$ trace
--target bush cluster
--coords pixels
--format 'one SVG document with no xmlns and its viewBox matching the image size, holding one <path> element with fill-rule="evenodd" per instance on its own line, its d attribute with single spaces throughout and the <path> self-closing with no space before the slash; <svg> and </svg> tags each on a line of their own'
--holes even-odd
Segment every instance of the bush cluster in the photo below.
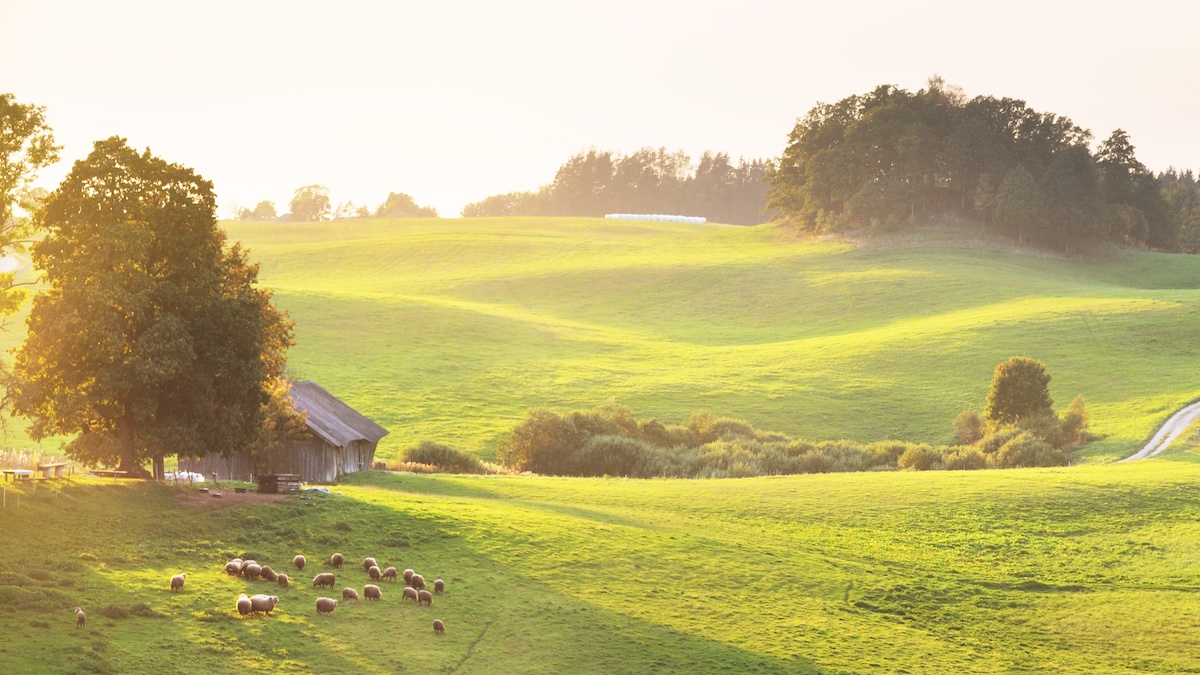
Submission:
<svg viewBox="0 0 1200 675">
<path fill-rule="evenodd" d="M 463 451 L 453 447 L 428 440 L 422 440 L 415 446 L 409 447 L 402 452 L 401 462 L 416 465 L 431 465 L 444 472 L 478 474 L 486 473 L 486 469 L 481 460 Z"/>
<path fill-rule="evenodd" d="M 698 413 L 686 425 L 667 425 L 655 420 L 637 420 L 626 406 L 609 405 L 595 410 L 558 413 L 542 408 L 530 411 L 524 421 L 514 429 L 508 443 L 498 450 L 498 461 L 512 469 L 550 475 L 705 478 L 910 469 L 977 469 L 994 467 L 981 450 L 970 447 L 942 447 L 893 441 L 864 444 L 841 440 L 816 442 L 756 430 L 744 421 Z"/>
</svg>

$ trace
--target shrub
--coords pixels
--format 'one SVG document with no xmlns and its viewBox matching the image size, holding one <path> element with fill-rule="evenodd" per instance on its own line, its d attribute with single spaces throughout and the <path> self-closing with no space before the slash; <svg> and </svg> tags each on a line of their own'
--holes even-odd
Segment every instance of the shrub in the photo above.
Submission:
<svg viewBox="0 0 1200 675">
<path fill-rule="evenodd" d="M 997 365 L 994 372 L 985 412 L 986 419 L 1000 423 L 1011 423 L 1023 418 L 1044 413 L 1052 410 L 1053 402 L 1049 394 L 1048 387 L 1051 377 L 1046 373 L 1044 363 L 1028 357 L 1014 356 Z"/>
<path fill-rule="evenodd" d="M 1012 468 L 1061 466 L 1067 463 L 1064 455 L 1044 441 L 1037 438 L 1027 432 L 1023 432 L 1002 446 L 996 455 L 996 464 L 1001 468 Z"/>
<path fill-rule="evenodd" d="M 528 413 L 525 420 L 513 430 L 509 443 L 498 448 L 498 458 L 502 463 L 519 471 L 532 471 L 543 474 L 558 475 L 566 473 L 568 460 L 583 444 L 586 439 L 580 434 L 573 421 L 543 408 L 537 408 Z"/>
<path fill-rule="evenodd" d="M 952 450 L 943 459 L 943 465 L 946 470 L 979 470 L 989 468 L 990 464 L 987 455 L 977 448 L 973 447 L 965 447 Z"/>
<path fill-rule="evenodd" d="M 125 608 L 115 605 L 110 604 L 100 609 L 98 612 L 101 616 L 112 619 L 124 619 L 128 617 L 129 613 Z"/>
<path fill-rule="evenodd" d="M 456 448 L 427 440 L 421 440 L 416 446 L 406 449 L 402 454 L 402 461 L 407 463 L 428 464 L 434 465 L 447 472 L 478 474 L 487 472 L 479 459 Z"/>
<path fill-rule="evenodd" d="M 928 446 L 911 446 L 900 457 L 897 464 L 900 469 L 908 469 L 920 471 L 932 470 L 941 466 L 942 455 Z"/>
<path fill-rule="evenodd" d="M 1070 442 L 1064 431 L 1063 423 L 1053 411 L 1042 411 L 1044 412 L 1019 419 L 1016 426 L 1020 429 L 1045 442 L 1056 449 L 1061 449 Z"/>
<path fill-rule="evenodd" d="M 1080 444 L 1088 441 L 1088 429 L 1090 418 L 1083 396 L 1079 395 L 1072 400 L 1062 421 L 1062 429 L 1067 444 Z"/>
<path fill-rule="evenodd" d="M 1008 442 L 1022 433 L 1019 428 L 1005 426 L 994 430 L 975 444 L 975 447 L 987 455 L 994 455 Z"/>
<path fill-rule="evenodd" d="M 584 476 L 630 476 L 646 455 L 654 453 L 655 449 L 644 441 L 622 436 L 604 435 L 593 437 L 577 452 L 571 457 L 569 467 L 571 475 Z"/>
<path fill-rule="evenodd" d="M 968 445 L 974 444 L 983 438 L 984 434 L 984 420 L 976 410 L 972 409 L 968 409 L 961 412 L 955 420 L 953 424 L 953 428 L 957 439 L 961 444 Z"/>
<path fill-rule="evenodd" d="M 150 605 L 143 603 L 139 603 L 129 607 L 129 613 L 135 616 L 150 618 L 164 617 L 165 615 L 155 610 Z"/>
</svg>

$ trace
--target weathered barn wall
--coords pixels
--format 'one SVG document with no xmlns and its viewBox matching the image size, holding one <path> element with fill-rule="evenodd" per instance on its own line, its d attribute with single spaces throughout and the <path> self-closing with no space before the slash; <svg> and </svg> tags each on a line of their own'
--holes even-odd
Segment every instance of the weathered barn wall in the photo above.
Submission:
<svg viewBox="0 0 1200 675">
<path fill-rule="evenodd" d="M 363 441 L 354 441 L 345 448 L 337 448 L 319 439 L 287 442 L 281 449 L 262 458 L 257 471 L 248 452 L 242 452 L 228 459 L 217 457 L 207 457 L 196 460 L 180 458 L 179 469 L 187 471 L 193 471 L 222 480 L 229 479 L 251 481 L 256 473 L 288 473 L 300 475 L 303 481 L 311 483 L 326 483 L 335 481 L 344 474 L 371 469 L 376 444 Z"/>
</svg>

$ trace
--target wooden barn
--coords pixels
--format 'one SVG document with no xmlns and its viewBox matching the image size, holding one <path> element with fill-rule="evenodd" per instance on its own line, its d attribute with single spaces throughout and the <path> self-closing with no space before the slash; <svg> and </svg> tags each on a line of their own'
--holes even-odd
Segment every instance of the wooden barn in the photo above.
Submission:
<svg viewBox="0 0 1200 675">
<path fill-rule="evenodd" d="M 292 384 L 290 396 L 297 409 L 306 414 L 310 438 L 286 442 L 279 450 L 259 458 L 257 466 L 248 449 L 227 459 L 218 456 L 197 459 L 179 458 L 179 468 L 183 471 L 193 471 L 222 480 L 230 479 L 253 481 L 256 474 L 297 474 L 306 483 L 329 483 L 348 473 L 371 469 L 378 441 L 390 432 L 353 409 L 311 380 Z"/>
</svg>

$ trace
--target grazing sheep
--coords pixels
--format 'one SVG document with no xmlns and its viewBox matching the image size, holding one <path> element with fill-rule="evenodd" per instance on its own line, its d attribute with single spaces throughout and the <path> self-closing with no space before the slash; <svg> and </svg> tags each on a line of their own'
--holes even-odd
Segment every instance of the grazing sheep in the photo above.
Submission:
<svg viewBox="0 0 1200 675">
<path fill-rule="evenodd" d="M 419 602 L 418 591 L 410 587 L 406 587 L 403 591 L 402 602 L 410 598 L 415 602 Z"/>
<path fill-rule="evenodd" d="M 170 587 L 172 591 L 179 590 L 183 588 L 185 581 L 186 573 L 182 573 L 172 577 L 170 583 Z"/>
<path fill-rule="evenodd" d="M 289 578 L 287 574 L 281 573 L 277 575 L 277 582 L 279 587 L 289 587 Z"/>
<path fill-rule="evenodd" d="M 371 579 L 377 581 L 381 579 L 382 575 L 379 566 L 371 566 L 368 570 L 368 574 Z"/>
<path fill-rule="evenodd" d="M 261 594 L 256 594 L 250 598 L 252 609 L 255 613 L 261 611 L 265 613 L 269 616 L 271 611 L 274 609 L 278 602 L 278 596 L 269 596 Z"/>
<path fill-rule="evenodd" d="M 293 560 L 293 563 L 298 570 L 301 571 L 303 570 L 306 564 L 306 558 L 302 555 L 296 555 Z"/>
<path fill-rule="evenodd" d="M 227 563 L 225 567 L 225 572 L 231 577 L 236 577 L 240 575 L 242 567 L 242 561 L 235 560 Z"/>
<path fill-rule="evenodd" d="M 239 614 L 243 617 L 249 614 L 253 611 L 252 603 L 249 597 L 244 594 L 241 594 L 238 599 L 236 604 Z"/>
<path fill-rule="evenodd" d="M 278 574 L 273 569 L 268 566 L 262 566 L 261 570 L 260 575 L 263 579 L 269 582 L 274 582 L 278 579 Z"/>
<path fill-rule="evenodd" d="M 241 565 L 243 573 L 244 574 L 247 566 L 252 564 L 257 565 L 257 561 L 253 560 L 246 560 L 242 561 Z"/>
<path fill-rule="evenodd" d="M 74 609 L 77 621 L 77 629 L 80 629 L 84 627 L 86 620 L 86 614 L 79 606 Z"/>
<path fill-rule="evenodd" d="M 445 585 L 443 579 L 438 579 L 434 581 L 434 592 L 441 595 L 444 591 Z"/>
<path fill-rule="evenodd" d="M 335 576 L 331 573 L 320 573 L 313 578 L 313 587 L 326 586 L 332 588 L 335 583 Z"/>
<path fill-rule="evenodd" d="M 317 614 L 326 613 L 331 613 L 337 608 L 337 601 L 334 599 L 326 597 L 320 597 L 316 599 L 316 606 Z"/>
<path fill-rule="evenodd" d="M 413 574 L 408 583 L 414 588 L 418 590 L 426 589 L 425 581 L 422 575 L 418 574 Z"/>
<path fill-rule="evenodd" d="M 344 558 L 343 554 L 339 553 L 334 553 L 331 558 L 331 563 L 333 567 L 340 569 L 344 562 Z"/>
<path fill-rule="evenodd" d="M 433 627 L 435 634 L 445 634 L 445 627 L 443 621 L 439 619 L 435 619 L 433 622 Z"/>
<path fill-rule="evenodd" d="M 433 594 L 426 590 L 419 590 L 418 593 L 418 604 L 424 604 L 431 607 L 432 604 Z"/>
<path fill-rule="evenodd" d="M 262 567 L 255 563 L 251 562 L 245 564 L 243 567 L 243 572 L 246 577 L 252 581 L 257 579 L 261 575 Z"/>
<path fill-rule="evenodd" d="M 406 584 L 410 583 L 411 578 L 415 573 L 414 569 L 409 568 L 409 569 L 404 570 L 403 575 Z"/>
<path fill-rule="evenodd" d="M 342 601 L 356 601 L 361 600 L 355 588 L 348 587 L 343 589 L 342 596 Z"/>
<path fill-rule="evenodd" d="M 364 597 L 368 600 L 378 600 L 382 598 L 380 587 L 369 584 L 364 587 Z"/>
<path fill-rule="evenodd" d="M 369 571 L 370 567 L 377 566 L 376 559 L 372 557 L 368 557 L 364 559 L 363 564 L 364 571 Z"/>
<path fill-rule="evenodd" d="M 397 580 L 398 572 L 395 567 L 389 567 L 382 572 L 382 578 L 386 580 L 390 580 L 394 581 Z"/>
</svg>

